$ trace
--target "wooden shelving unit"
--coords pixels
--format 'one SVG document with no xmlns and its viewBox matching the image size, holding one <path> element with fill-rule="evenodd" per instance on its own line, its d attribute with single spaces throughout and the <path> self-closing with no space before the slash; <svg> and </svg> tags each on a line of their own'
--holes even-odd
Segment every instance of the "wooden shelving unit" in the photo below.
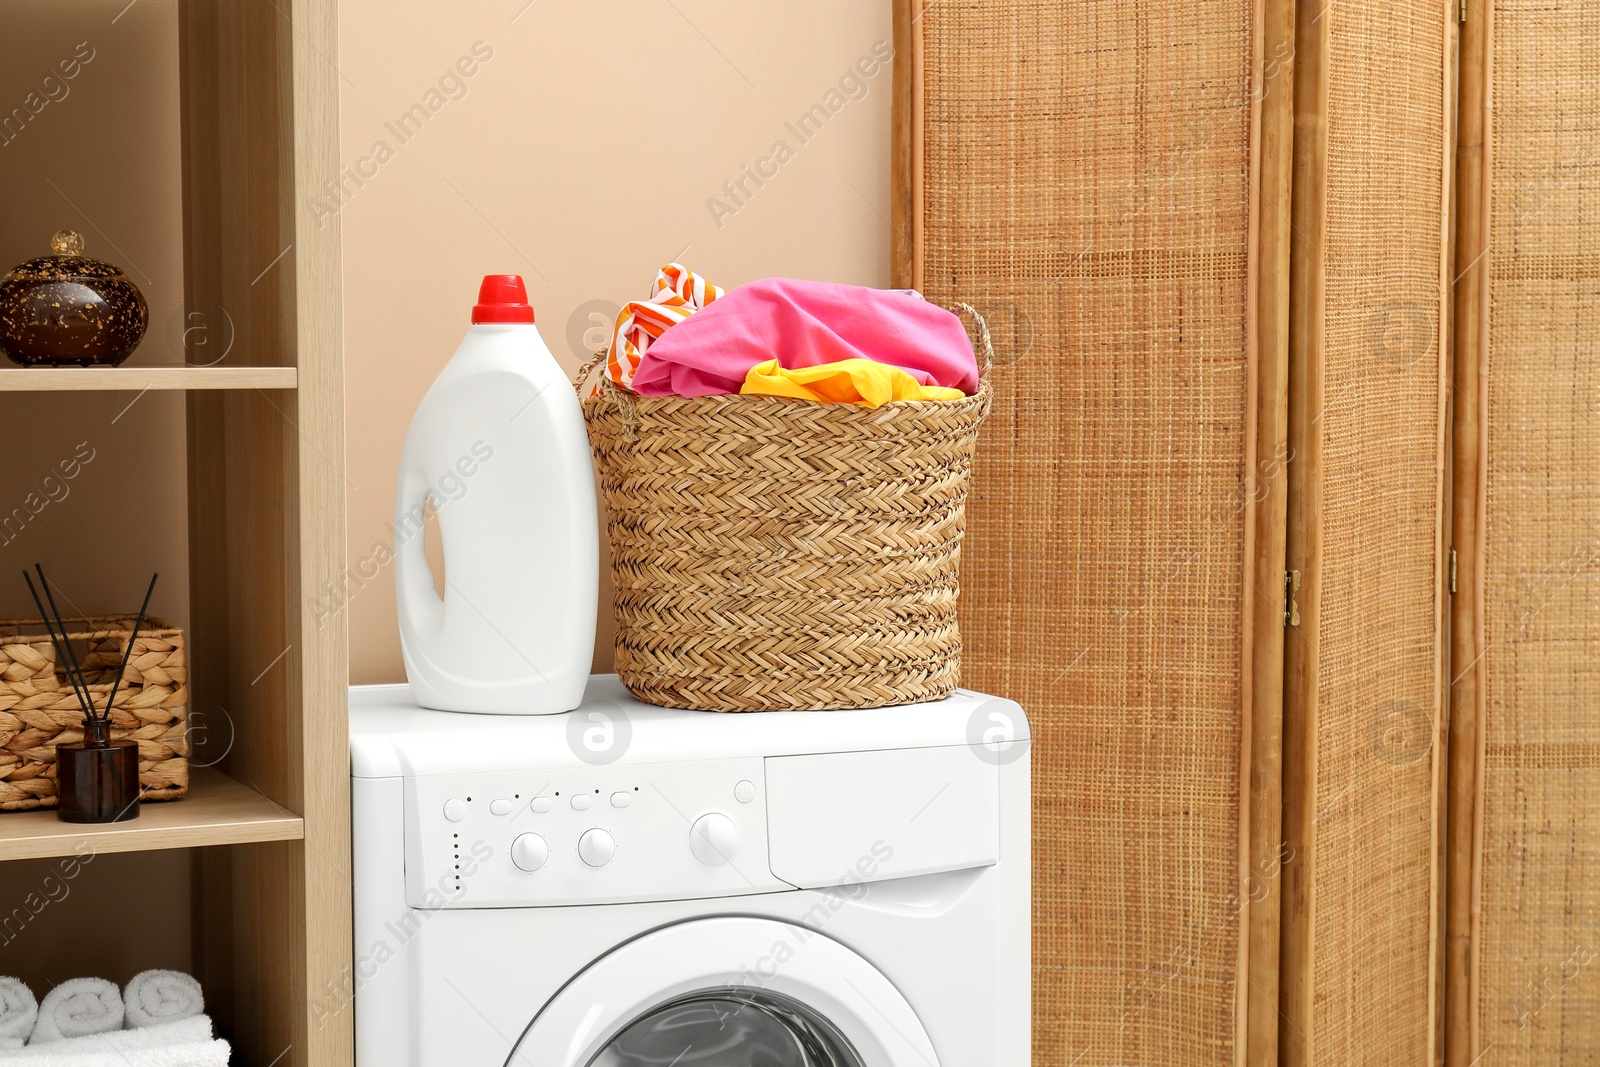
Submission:
<svg viewBox="0 0 1600 1067">
<path fill-rule="evenodd" d="M 132 365 L 111 369 L 0 368 L 0 394 L 180 391 L 185 395 L 188 555 L 190 704 L 226 708 L 232 726 L 225 751 L 211 751 L 196 737 L 197 757 L 187 798 L 143 805 L 138 820 L 100 826 L 70 826 L 48 811 L 0 814 L 0 863 L 64 857 L 87 847 L 97 854 L 184 850 L 190 872 L 192 964 L 220 1033 L 234 1044 L 233 1062 L 281 1067 L 341 1067 L 354 1061 L 352 1013 L 319 1008 L 326 990 L 347 987 L 352 972 L 347 714 L 347 628 L 342 614 L 315 616 L 307 604 L 342 581 L 345 554 L 344 427 L 339 226 L 318 224 L 308 207 L 339 177 L 336 0 L 211 0 L 177 5 L 183 135 L 184 285 L 186 307 L 225 309 L 235 332 L 229 357 L 212 366 Z M 130 923 L 122 936 L 161 936 Z M 102 180 L 122 180 L 114 167 Z"/>
</svg>

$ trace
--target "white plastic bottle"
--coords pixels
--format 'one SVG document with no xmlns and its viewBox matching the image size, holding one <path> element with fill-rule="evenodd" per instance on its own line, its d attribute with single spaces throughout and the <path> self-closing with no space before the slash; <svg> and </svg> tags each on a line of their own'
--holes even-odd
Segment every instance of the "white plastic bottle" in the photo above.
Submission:
<svg viewBox="0 0 1600 1067">
<path fill-rule="evenodd" d="M 410 425 L 400 466 L 393 527 L 400 630 L 406 672 L 419 704 L 436 710 L 512 714 L 540 714 L 567 711 L 580 704 L 589 674 L 596 623 L 598 572 L 597 515 L 590 450 L 577 394 L 537 332 L 521 276 L 485 276 L 465 339 L 424 397 Z M 432 496 L 445 560 L 445 593 L 441 600 L 424 552 L 424 506 Z"/>
</svg>

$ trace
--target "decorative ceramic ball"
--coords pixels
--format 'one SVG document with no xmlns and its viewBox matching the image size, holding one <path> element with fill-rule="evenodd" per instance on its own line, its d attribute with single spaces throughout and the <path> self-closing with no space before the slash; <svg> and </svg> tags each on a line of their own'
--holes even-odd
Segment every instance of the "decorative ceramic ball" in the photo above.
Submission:
<svg viewBox="0 0 1600 1067">
<path fill-rule="evenodd" d="M 115 366 L 127 359 L 143 338 L 148 322 L 147 304 L 136 285 L 118 267 L 83 255 L 84 241 L 78 233 L 63 229 L 52 238 L 53 255 L 33 259 L 13 269 L 0 283 L 0 347 L 11 361 L 24 366 L 96 365 Z"/>
</svg>

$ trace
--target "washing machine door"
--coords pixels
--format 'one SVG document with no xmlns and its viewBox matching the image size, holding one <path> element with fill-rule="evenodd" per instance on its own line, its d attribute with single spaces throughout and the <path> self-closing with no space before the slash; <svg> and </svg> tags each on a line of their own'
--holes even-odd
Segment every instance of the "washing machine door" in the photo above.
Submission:
<svg viewBox="0 0 1600 1067">
<path fill-rule="evenodd" d="M 940 1067 L 924 1026 L 898 989 L 864 958 L 827 936 L 803 927 L 766 919 L 725 917 L 688 922 L 658 930 L 618 947 L 580 973 L 551 1000 L 529 1026 L 507 1062 L 507 1067 L 898 1067 Z"/>
</svg>

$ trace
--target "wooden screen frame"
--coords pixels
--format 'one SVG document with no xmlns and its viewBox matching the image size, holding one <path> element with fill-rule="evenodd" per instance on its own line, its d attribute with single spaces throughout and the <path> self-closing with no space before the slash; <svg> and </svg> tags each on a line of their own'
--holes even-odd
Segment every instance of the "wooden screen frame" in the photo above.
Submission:
<svg viewBox="0 0 1600 1067">
<path fill-rule="evenodd" d="M 1323 256 L 1328 233 L 1329 131 L 1328 127 L 1330 6 L 1325 0 L 1297 0 L 1295 39 L 1297 61 L 1293 190 L 1294 241 L 1291 257 L 1290 432 L 1293 455 L 1288 522 L 1288 567 L 1301 573 L 1300 628 L 1286 647 L 1284 817 L 1286 840 L 1296 859 L 1286 870 L 1281 952 L 1283 1037 L 1280 1059 L 1288 1067 L 1304 1067 L 1315 1061 L 1314 971 L 1315 959 L 1314 900 L 1318 765 L 1316 729 L 1320 687 L 1320 608 L 1323 561 L 1323 446 L 1318 421 L 1325 408 L 1326 274 Z M 1453 5 L 1440 5 L 1440 18 L 1446 20 L 1443 101 L 1445 114 L 1439 295 L 1441 477 L 1435 547 L 1435 670 L 1441 708 L 1433 739 L 1432 814 L 1436 847 L 1430 884 L 1429 1065 L 1442 1056 L 1446 989 L 1446 792 L 1448 780 L 1449 700 L 1443 691 L 1450 665 L 1451 613 L 1462 605 L 1447 602 L 1449 537 L 1446 524 L 1455 502 L 1450 462 L 1451 375 L 1452 315 L 1450 266 L 1456 246 L 1449 191 L 1454 187 L 1456 71 L 1451 61 L 1459 49 Z"/>
<path fill-rule="evenodd" d="M 1482 841 L 1480 791 L 1485 757 L 1483 659 L 1485 632 L 1483 524 L 1486 512 L 1487 435 L 1483 420 L 1489 337 L 1490 137 L 1493 0 L 1479 0 L 1478 10 L 1460 28 L 1455 190 L 1455 272 L 1453 328 L 1454 390 L 1452 420 L 1452 539 L 1456 554 L 1456 593 L 1451 606 L 1449 711 L 1446 930 L 1443 1063 L 1448 1067 L 1468 1067 L 1480 1052 L 1478 959 Z"/>
</svg>

